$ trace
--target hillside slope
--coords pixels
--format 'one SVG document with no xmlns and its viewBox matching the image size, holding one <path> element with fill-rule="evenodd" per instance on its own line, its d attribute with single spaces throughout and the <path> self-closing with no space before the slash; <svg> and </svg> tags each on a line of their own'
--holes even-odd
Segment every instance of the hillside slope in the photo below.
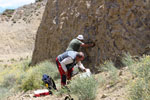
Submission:
<svg viewBox="0 0 150 100">
<path fill-rule="evenodd" d="M 119 71 L 123 74 L 119 76 L 118 77 L 119 81 L 116 83 L 112 85 L 111 83 L 107 82 L 108 81 L 113 81 L 108 77 L 109 75 L 109 73 L 105 72 L 100 73 L 95 75 L 96 79 L 99 80 L 97 79 L 103 80 L 103 78 L 107 80 L 103 85 L 99 84 L 99 86 L 97 90 L 96 97 L 97 98 L 93 100 L 127 100 L 126 96 L 128 95 L 128 90 L 127 85 L 128 87 L 128 81 L 131 80 L 131 75 L 127 69 L 127 67 Z M 60 96 L 59 97 L 57 92 L 54 92 L 54 95 L 43 96 L 35 98 L 34 96 L 33 98 L 34 92 L 35 91 L 37 90 L 33 90 L 31 91 L 17 93 L 11 96 L 7 97 L 7 100 L 64 100 L 65 96 L 67 96 L 67 93 L 64 94 Z M 56 83 L 57 87 L 59 85 L 58 80 Z M 59 87 L 58 91 L 59 93 L 60 89 Z M 77 100 L 79 99 L 75 99 L 73 100 Z"/>
<path fill-rule="evenodd" d="M 26 5 L 17 9 L 13 10 L 7 10 L 3 13 L 0 16 L 0 38 L 1 36 L 0 43 L 0 60 L 2 61 L 7 59 L 11 59 L 22 56 L 23 57 L 31 55 L 32 51 L 33 51 L 35 39 L 35 35 L 40 24 L 43 13 L 45 6 L 46 2 L 45 0 L 41 2 L 37 2 L 32 4 Z"/>
</svg>

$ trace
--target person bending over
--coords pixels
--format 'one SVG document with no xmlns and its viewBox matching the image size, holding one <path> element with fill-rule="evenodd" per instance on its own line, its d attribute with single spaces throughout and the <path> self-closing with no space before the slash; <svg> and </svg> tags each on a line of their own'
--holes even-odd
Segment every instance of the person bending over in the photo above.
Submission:
<svg viewBox="0 0 150 100">
<path fill-rule="evenodd" d="M 59 55 L 58 56 L 56 59 L 57 68 L 58 68 L 61 78 L 61 86 L 65 86 L 66 84 L 66 80 L 70 80 L 72 76 L 73 71 L 75 66 L 80 68 L 82 71 L 86 72 L 86 69 L 81 62 L 83 59 L 84 61 L 84 56 L 83 52 L 69 51 L 67 51 Z"/>
</svg>

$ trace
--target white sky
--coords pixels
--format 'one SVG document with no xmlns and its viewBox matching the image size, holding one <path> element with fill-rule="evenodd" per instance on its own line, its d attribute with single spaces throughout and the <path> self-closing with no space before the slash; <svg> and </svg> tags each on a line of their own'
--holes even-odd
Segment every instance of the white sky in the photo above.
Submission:
<svg viewBox="0 0 150 100">
<path fill-rule="evenodd" d="M 0 7 L 5 8 L 16 8 L 26 4 L 29 4 L 35 2 L 35 0 L 0 0 Z"/>
</svg>

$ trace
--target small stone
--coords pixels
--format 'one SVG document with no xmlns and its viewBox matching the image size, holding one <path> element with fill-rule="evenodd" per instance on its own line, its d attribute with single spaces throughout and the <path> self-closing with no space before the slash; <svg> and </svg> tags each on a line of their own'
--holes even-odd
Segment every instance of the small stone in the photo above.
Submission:
<svg viewBox="0 0 150 100">
<path fill-rule="evenodd" d="M 102 98 L 106 98 L 107 96 L 108 95 L 104 94 L 100 97 Z"/>
<path fill-rule="evenodd" d="M 123 73 L 121 70 L 119 73 L 119 75 L 120 77 Z"/>
</svg>

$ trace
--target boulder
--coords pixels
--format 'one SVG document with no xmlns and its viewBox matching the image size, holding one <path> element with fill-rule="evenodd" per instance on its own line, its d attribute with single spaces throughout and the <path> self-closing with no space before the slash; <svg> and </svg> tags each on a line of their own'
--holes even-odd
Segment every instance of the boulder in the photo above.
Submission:
<svg viewBox="0 0 150 100">
<path fill-rule="evenodd" d="M 96 41 L 96 46 L 92 48 L 85 49 L 81 48 L 81 51 L 85 52 L 86 58 L 83 64 L 96 72 L 98 66 L 102 63 L 107 60 L 111 60 L 117 63 L 120 59 L 123 52 L 128 52 L 132 55 L 140 55 L 143 51 L 145 46 L 150 43 L 150 8 L 148 0 L 68 0 L 48 0 L 42 20 L 37 32 L 36 38 L 35 47 L 32 58 L 32 66 L 42 61 L 49 59 L 55 61 L 56 56 L 65 51 L 70 41 L 74 38 L 79 34 L 83 34 L 85 38 L 85 42 Z"/>
</svg>

